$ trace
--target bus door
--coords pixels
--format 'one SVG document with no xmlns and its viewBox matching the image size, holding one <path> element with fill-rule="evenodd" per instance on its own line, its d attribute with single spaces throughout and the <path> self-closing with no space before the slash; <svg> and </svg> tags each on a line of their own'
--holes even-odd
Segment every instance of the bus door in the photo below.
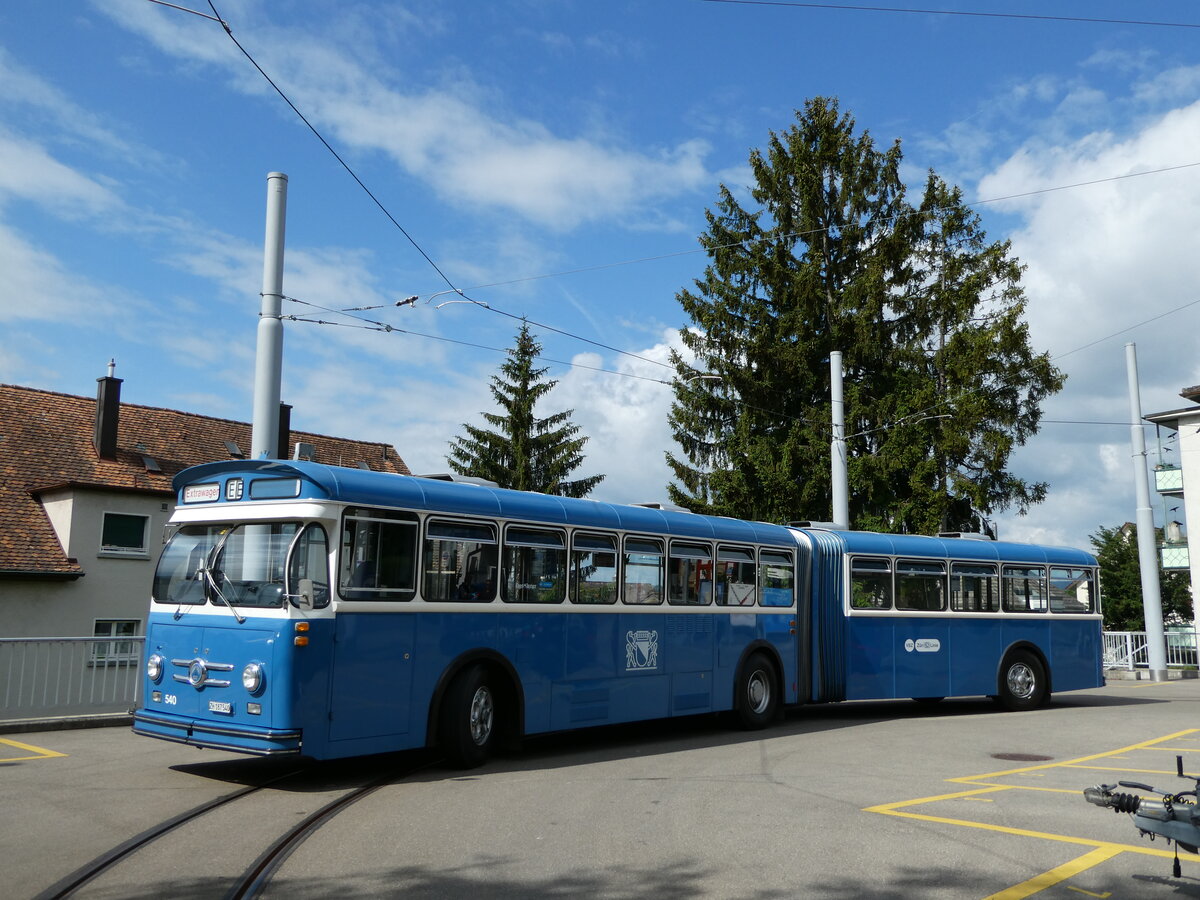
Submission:
<svg viewBox="0 0 1200 900">
<path fill-rule="evenodd" d="M 948 618 L 940 617 L 904 614 L 945 612 L 947 608 L 947 567 L 943 560 L 900 560 L 895 562 L 896 613 L 893 635 L 895 662 L 895 697 L 944 697 L 951 693 L 950 676 L 951 643 Z"/>
<path fill-rule="evenodd" d="M 329 738 L 331 742 L 378 738 L 409 733 L 411 726 L 410 703 L 413 675 L 416 615 L 405 607 L 416 595 L 418 520 L 413 513 L 376 508 L 348 507 L 343 517 L 337 593 L 342 601 L 353 601 L 352 611 L 347 611 L 345 602 L 340 604 L 335 619 L 329 706 Z M 387 749 L 386 742 L 378 747 L 367 745 L 356 751 L 367 753 Z"/>
<path fill-rule="evenodd" d="M 410 726 L 410 703 L 414 649 L 415 614 L 339 613 L 336 619 L 330 701 L 329 741 L 339 741 L 383 737 L 408 733 Z"/>
</svg>

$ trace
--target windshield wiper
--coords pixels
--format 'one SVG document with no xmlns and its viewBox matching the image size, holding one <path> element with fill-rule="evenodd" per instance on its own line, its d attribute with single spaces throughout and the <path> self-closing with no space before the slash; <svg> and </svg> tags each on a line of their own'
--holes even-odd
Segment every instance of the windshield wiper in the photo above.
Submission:
<svg viewBox="0 0 1200 900">
<path fill-rule="evenodd" d="M 212 573 L 212 563 L 217 560 L 228 538 L 232 534 L 233 528 L 220 538 L 221 539 L 209 555 L 208 561 L 200 567 L 199 572 L 203 574 L 216 597 L 231 611 L 239 625 L 244 623 L 245 619 L 236 609 L 232 603 L 225 597 Z"/>
</svg>

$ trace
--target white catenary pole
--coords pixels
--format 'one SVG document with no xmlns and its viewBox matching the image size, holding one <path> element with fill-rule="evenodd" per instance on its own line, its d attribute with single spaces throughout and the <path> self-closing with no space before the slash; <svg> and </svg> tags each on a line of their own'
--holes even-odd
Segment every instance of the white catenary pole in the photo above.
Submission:
<svg viewBox="0 0 1200 900">
<path fill-rule="evenodd" d="M 844 430 L 844 412 L 842 355 L 841 351 L 832 351 L 830 355 L 832 425 L 831 464 L 832 521 L 837 528 L 849 529 L 847 457 Z"/>
<path fill-rule="evenodd" d="M 285 174 L 274 172 L 267 175 L 267 199 L 263 278 L 260 315 L 258 326 L 251 445 L 251 459 L 272 458 L 278 451 L 278 430 L 281 387 L 283 343 L 283 325 L 281 317 L 286 205 L 288 179 Z"/>
<path fill-rule="evenodd" d="M 1150 678 L 1154 681 L 1164 681 L 1167 677 L 1167 670 L 1156 543 L 1146 464 L 1146 450 L 1144 428 L 1141 409 L 1135 344 L 1129 343 L 1125 347 L 1131 412 L 1131 436 L 1137 503 L 1136 521 L 1144 614 L 1147 636 Z"/>
</svg>

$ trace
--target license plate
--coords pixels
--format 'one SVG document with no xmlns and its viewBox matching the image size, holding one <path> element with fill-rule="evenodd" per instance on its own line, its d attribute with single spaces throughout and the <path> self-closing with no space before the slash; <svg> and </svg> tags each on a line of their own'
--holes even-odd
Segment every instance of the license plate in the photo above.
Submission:
<svg viewBox="0 0 1200 900">
<path fill-rule="evenodd" d="M 209 712 L 227 714 L 232 713 L 232 702 L 211 700 L 208 703 L 208 708 Z"/>
</svg>

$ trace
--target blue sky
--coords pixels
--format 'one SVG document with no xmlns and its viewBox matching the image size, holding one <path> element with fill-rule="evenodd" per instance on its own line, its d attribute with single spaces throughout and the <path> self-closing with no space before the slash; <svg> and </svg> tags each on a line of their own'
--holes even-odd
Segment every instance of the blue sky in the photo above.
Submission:
<svg viewBox="0 0 1200 900">
<path fill-rule="evenodd" d="M 495 309 L 447 301 L 449 286 L 266 83 L 217 22 L 141 0 L 4 5 L 0 19 L 0 381 L 86 396 L 114 357 L 126 401 L 250 420 L 268 171 L 289 175 L 284 293 L 286 313 L 345 324 L 286 323 L 283 389 L 297 429 L 393 443 L 416 472 L 444 471 L 447 441 L 492 405 L 488 385 L 522 316 L 626 353 L 536 328 L 558 384 L 542 412 L 570 408 L 590 439 L 582 474 L 607 474 L 595 496 L 624 503 L 665 498 L 669 369 L 662 366 L 685 321 L 674 295 L 704 270 L 696 242 L 720 184 L 745 186 L 747 158 L 812 95 L 834 96 L 881 145 L 902 139 L 908 183 L 919 187 L 928 168 L 963 188 L 993 238 L 1009 239 L 1024 264 L 1032 340 L 1069 374 L 1066 389 L 1047 404 L 1044 430 L 1013 458 L 1019 476 L 1051 483 L 1048 500 L 1025 517 L 999 516 L 1001 536 L 1082 545 L 1097 527 L 1134 519 L 1124 343 L 1137 342 L 1145 412 L 1182 407 L 1179 388 L 1200 383 L 1196 352 L 1200 256 L 1194 249 L 1200 183 L 1200 30 L 1192 28 L 670 0 L 531 0 L 316 3 L 299 0 L 220 0 L 215 6 L 234 34 L 454 285 Z M 1200 24 L 1200 11 L 1189 1 L 943 2 L 944 10 Z M 360 315 L 422 336 L 354 327 L 364 322 L 322 310 L 381 305 Z M 205 0 L 179 4 L 211 14 Z"/>
</svg>

